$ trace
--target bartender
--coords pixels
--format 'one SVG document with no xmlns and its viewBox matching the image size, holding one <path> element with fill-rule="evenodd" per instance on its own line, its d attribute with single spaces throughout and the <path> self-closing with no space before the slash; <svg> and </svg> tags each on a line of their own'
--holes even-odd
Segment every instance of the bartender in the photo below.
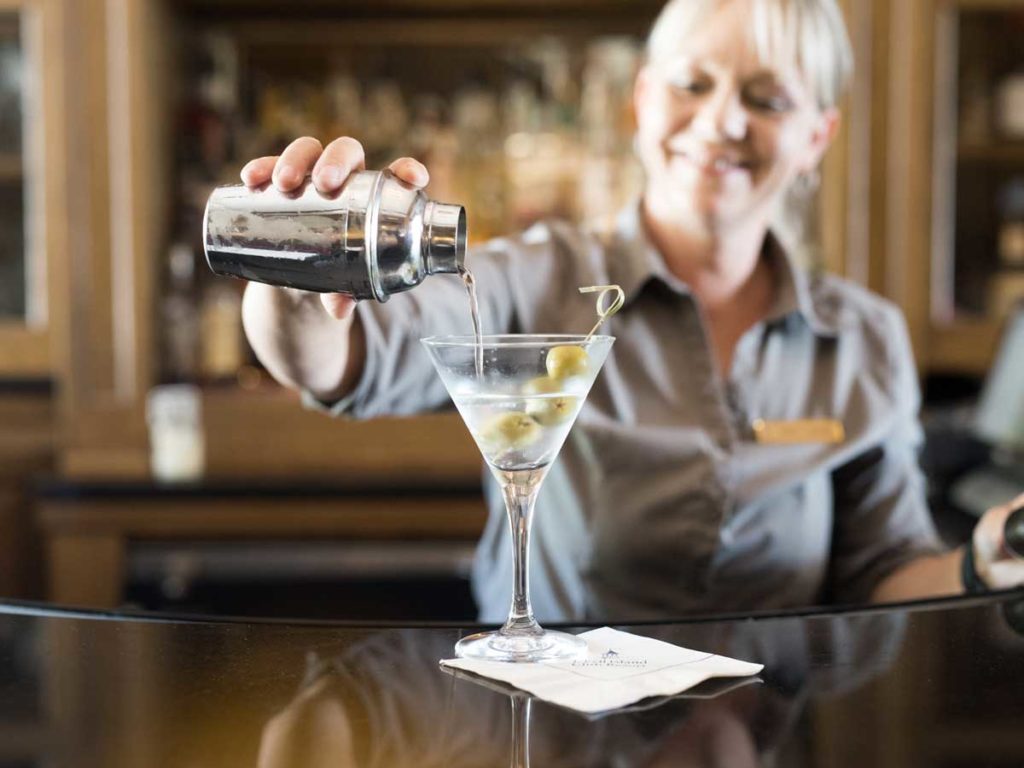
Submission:
<svg viewBox="0 0 1024 768">
<path fill-rule="evenodd" d="M 555 221 L 482 245 L 466 258 L 477 280 L 485 333 L 573 333 L 593 301 L 576 293 L 578 285 L 619 284 L 626 304 L 604 329 L 618 339 L 538 500 L 532 538 L 531 584 L 533 609 L 540 621 L 661 618 L 700 612 L 896 600 L 1023 584 L 1024 564 L 1005 555 L 1002 526 L 1013 505 L 987 511 L 966 547 L 944 552 L 933 528 L 917 458 L 921 442 L 918 381 L 904 320 L 896 306 L 850 282 L 800 267 L 802 242 L 788 235 L 787 216 L 813 190 L 820 161 L 840 126 L 837 105 L 853 66 L 849 42 L 836 0 L 671 0 L 655 22 L 635 85 L 636 151 L 646 173 L 642 197 L 623 211 L 610 232 Z M 417 340 L 422 336 L 467 333 L 470 315 L 461 282 L 438 276 L 384 304 L 250 283 L 243 302 L 244 329 L 258 357 L 277 381 L 301 391 L 309 405 L 353 419 L 445 408 L 448 396 Z M 320 192 L 333 193 L 365 162 L 359 141 L 345 136 L 327 144 L 304 136 L 278 156 L 254 159 L 241 170 L 244 183 L 293 190 L 309 175 Z M 499 493 L 489 489 L 490 516 L 474 563 L 473 584 L 482 620 L 500 623 L 507 612 L 512 581 L 510 533 Z M 429 170 L 410 157 L 389 166 L 404 181 L 423 187 Z"/>
</svg>

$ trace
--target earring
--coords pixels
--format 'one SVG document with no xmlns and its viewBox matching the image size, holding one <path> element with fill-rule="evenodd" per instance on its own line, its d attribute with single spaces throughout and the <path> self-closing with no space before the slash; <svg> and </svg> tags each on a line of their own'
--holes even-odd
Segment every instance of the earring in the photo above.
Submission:
<svg viewBox="0 0 1024 768">
<path fill-rule="evenodd" d="M 809 171 L 799 174 L 794 183 L 795 190 L 802 195 L 809 196 L 817 192 L 821 183 L 821 176 L 817 168 Z"/>
</svg>

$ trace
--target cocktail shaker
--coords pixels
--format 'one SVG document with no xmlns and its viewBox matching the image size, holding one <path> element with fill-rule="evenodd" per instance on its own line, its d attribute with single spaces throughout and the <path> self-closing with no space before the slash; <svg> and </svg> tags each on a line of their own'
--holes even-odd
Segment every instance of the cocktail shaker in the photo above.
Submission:
<svg viewBox="0 0 1024 768">
<path fill-rule="evenodd" d="M 388 171 L 364 171 L 352 174 L 337 194 L 321 195 L 308 178 L 295 192 L 283 193 L 270 184 L 257 188 L 235 185 L 218 187 L 210 196 L 204 218 L 204 248 L 210 268 L 219 274 L 309 291 L 346 293 L 357 299 L 387 300 L 390 295 L 411 289 L 433 273 L 457 273 L 465 258 L 466 219 L 463 207 L 431 201 L 421 190 L 400 180 Z"/>
</svg>

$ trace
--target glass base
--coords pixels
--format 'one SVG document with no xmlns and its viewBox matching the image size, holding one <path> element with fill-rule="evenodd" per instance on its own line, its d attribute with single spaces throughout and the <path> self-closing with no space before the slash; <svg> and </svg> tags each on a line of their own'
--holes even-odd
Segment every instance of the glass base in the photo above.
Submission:
<svg viewBox="0 0 1024 768">
<path fill-rule="evenodd" d="M 536 662 L 557 659 L 573 658 L 583 654 L 586 648 L 586 641 L 567 633 L 545 630 L 527 633 L 512 633 L 499 630 L 470 635 L 457 642 L 455 648 L 457 657 L 521 663 Z"/>
</svg>

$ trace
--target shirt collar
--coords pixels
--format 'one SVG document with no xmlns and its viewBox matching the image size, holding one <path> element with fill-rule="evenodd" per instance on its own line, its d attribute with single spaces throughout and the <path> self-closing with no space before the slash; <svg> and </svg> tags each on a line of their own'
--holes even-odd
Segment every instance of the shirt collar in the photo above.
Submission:
<svg viewBox="0 0 1024 768">
<path fill-rule="evenodd" d="M 608 268 L 609 276 L 624 290 L 626 307 L 633 302 L 650 281 L 661 282 L 679 294 L 690 294 L 689 287 L 669 272 L 661 255 L 649 240 L 642 222 L 641 204 L 639 200 L 620 211 L 614 226 L 612 247 L 608 249 L 610 257 Z M 780 322 L 791 316 L 797 316 L 804 320 L 814 333 L 821 336 L 833 337 L 840 331 L 839 313 L 830 303 L 818 297 L 815 290 L 817 279 L 796 263 L 794 257 L 770 231 L 764 246 L 764 257 L 770 259 L 778 278 L 776 299 L 765 321 L 771 323 Z"/>
</svg>

